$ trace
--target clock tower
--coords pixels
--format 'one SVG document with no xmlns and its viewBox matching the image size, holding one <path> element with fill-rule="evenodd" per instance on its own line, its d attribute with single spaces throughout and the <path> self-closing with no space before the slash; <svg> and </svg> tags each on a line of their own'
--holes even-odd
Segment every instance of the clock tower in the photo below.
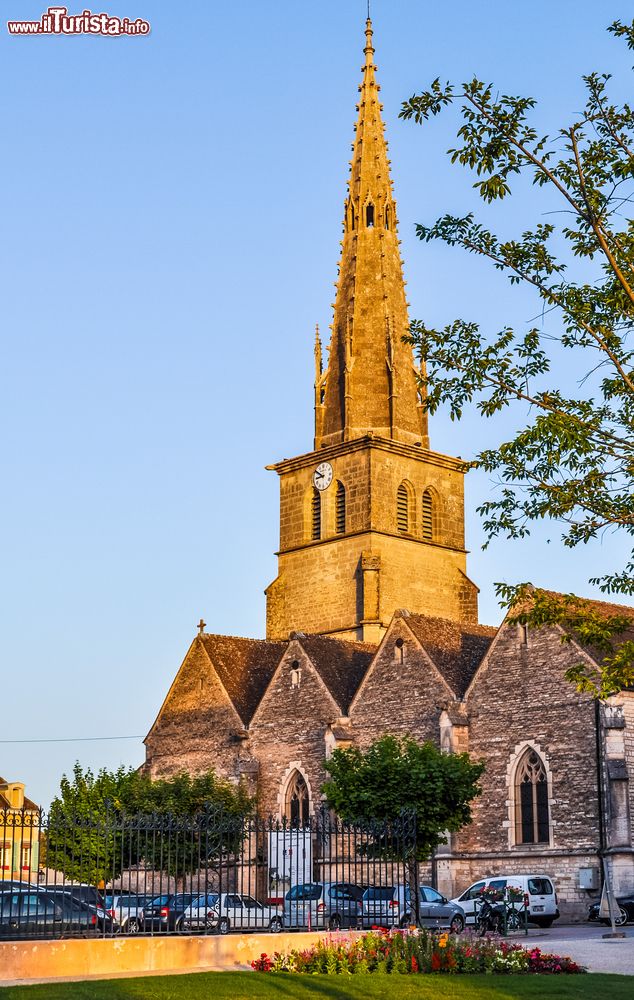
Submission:
<svg viewBox="0 0 634 1000">
<path fill-rule="evenodd" d="M 319 332 L 315 342 L 315 440 L 312 452 L 272 465 L 280 478 L 280 543 L 277 578 L 267 588 L 267 639 L 286 639 L 291 631 L 327 634 L 351 640 L 378 643 L 397 607 L 442 618 L 473 623 L 477 621 L 477 589 L 467 576 L 464 531 L 464 474 L 460 461 L 430 450 L 427 423 L 411 347 L 403 342 L 409 325 L 392 185 L 373 58 L 372 23 L 367 19 L 365 58 L 347 195 L 344 206 L 344 232 L 327 366 L 323 365 Z"/>
</svg>

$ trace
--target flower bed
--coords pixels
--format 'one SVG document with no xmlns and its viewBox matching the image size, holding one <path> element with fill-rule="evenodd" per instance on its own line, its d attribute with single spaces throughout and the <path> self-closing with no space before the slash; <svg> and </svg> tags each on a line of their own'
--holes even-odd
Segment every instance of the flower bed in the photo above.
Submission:
<svg viewBox="0 0 634 1000">
<path fill-rule="evenodd" d="M 293 950 L 286 954 L 276 952 L 271 956 L 264 954 L 252 963 L 253 970 L 264 972 L 350 974 L 482 973 L 489 974 L 575 974 L 587 971 L 567 957 L 542 953 L 539 948 L 527 948 L 491 937 L 477 938 L 468 934 L 459 936 L 440 934 L 414 929 L 366 934 L 355 940 L 326 937 L 307 950 Z"/>
</svg>

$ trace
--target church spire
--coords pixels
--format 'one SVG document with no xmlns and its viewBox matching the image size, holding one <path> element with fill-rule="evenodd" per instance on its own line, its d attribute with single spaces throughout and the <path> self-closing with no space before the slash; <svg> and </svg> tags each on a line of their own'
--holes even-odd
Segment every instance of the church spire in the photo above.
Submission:
<svg viewBox="0 0 634 1000">
<path fill-rule="evenodd" d="M 328 367 L 322 378 L 322 405 L 316 408 L 315 447 L 319 448 L 363 436 L 369 432 L 406 443 L 428 445 L 426 417 L 421 408 L 411 347 L 401 341 L 409 325 L 388 156 L 375 73 L 372 21 L 368 17 L 365 30 L 364 64 L 347 197 L 344 210 L 344 229 Z"/>
</svg>

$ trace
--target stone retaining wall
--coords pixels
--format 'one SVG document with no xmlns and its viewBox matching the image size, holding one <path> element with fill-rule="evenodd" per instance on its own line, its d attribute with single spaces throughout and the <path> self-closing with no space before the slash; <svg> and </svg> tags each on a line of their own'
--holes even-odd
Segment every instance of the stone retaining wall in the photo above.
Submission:
<svg viewBox="0 0 634 1000">
<path fill-rule="evenodd" d="M 324 933 L 295 933 L 210 936 L 123 937 L 104 939 L 73 939 L 57 941 L 30 940 L 0 943 L 0 984 L 18 981 L 86 979 L 92 977 L 106 978 L 122 974 L 140 974 L 180 970 L 231 971 L 250 969 L 250 962 L 264 952 L 285 951 L 295 948 L 305 948 L 317 941 Z"/>
</svg>

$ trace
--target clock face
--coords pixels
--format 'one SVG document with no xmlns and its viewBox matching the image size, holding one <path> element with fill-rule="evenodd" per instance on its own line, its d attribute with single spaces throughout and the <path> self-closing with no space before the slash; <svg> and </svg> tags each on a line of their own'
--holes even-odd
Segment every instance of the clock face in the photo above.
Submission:
<svg viewBox="0 0 634 1000">
<path fill-rule="evenodd" d="M 328 462 L 321 462 L 316 468 L 313 474 L 313 481 L 314 485 L 318 490 L 322 491 L 328 488 L 332 481 L 333 477 L 333 470 L 331 464 Z"/>
</svg>

